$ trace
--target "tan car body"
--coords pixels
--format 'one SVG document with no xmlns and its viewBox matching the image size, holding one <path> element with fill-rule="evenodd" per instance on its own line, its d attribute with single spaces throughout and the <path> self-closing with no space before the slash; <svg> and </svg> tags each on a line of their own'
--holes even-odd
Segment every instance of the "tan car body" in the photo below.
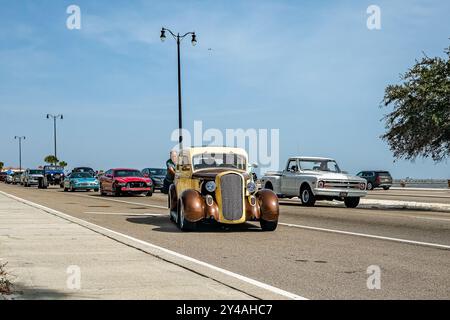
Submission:
<svg viewBox="0 0 450 320">
<path fill-rule="evenodd" d="M 241 224 L 247 221 L 260 221 L 263 230 L 275 230 L 278 221 L 279 211 L 278 197 L 272 190 L 258 190 L 249 187 L 252 182 L 247 172 L 248 156 L 244 149 L 225 147 L 199 147 L 185 149 L 179 152 L 174 183 L 169 190 L 169 207 L 171 219 L 176 222 L 182 230 L 194 229 L 197 223 L 205 220 L 213 221 L 223 224 Z M 221 154 L 236 155 L 240 160 L 244 159 L 245 163 L 241 163 L 241 168 L 223 167 L 212 167 L 196 169 L 192 158 L 199 155 L 210 155 L 212 154 Z M 216 187 L 213 192 L 208 192 L 205 188 L 205 184 L 209 181 L 214 181 Z"/>
</svg>

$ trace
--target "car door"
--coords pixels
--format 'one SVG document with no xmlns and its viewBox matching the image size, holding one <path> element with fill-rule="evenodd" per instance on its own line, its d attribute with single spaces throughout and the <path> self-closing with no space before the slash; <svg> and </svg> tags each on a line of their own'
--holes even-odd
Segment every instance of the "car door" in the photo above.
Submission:
<svg viewBox="0 0 450 320">
<path fill-rule="evenodd" d="M 283 171 L 283 175 L 281 181 L 281 193 L 287 195 L 298 195 L 299 191 L 295 190 L 297 177 L 299 171 L 298 160 L 296 159 L 291 159 L 288 163 L 287 168 Z"/>
</svg>

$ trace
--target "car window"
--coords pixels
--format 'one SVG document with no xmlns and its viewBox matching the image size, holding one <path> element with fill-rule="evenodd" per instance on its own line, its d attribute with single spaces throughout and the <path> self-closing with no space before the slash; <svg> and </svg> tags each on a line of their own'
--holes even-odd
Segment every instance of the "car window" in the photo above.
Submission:
<svg viewBox="0 0 450 320">
<path fill-rule="evenodd" d="M 291 172 L 297 172 L 298 170 L 297 160 L 290 160 L 288 164 L 287 170 Z"/>
<path fill-rule="evenodd" d="M 210 168 L 231 168 L 243 170 L 246 170 L 247 166 L 246 159 L 244 156 L 238 154 L 232 153 L 203 153 L 192 156 L 192 162 L 195 171 L 196 170 Z"/>
<path fill-rule="evenodd" d="M 322 171 L 333 172 L 337 173 L 341 172 L 339 167 L 335 161 L 333 160 L 329 160 L 323 159 L 325 160 L 317 159 L 313 159 L 309 160 L 300 160 L 300 166 L 301 170 L 314 171 Z"/>
<path fill-rule="evenodd" d="M 114 172 L 114 176 L 117 177 L 143 177 L 142 173 L 140 171 L 136 170 L 117 170 Z"/>
<path fill-rule="evenodd" d="M 76 172 L 71 175 L 71 178 L 91 178 L 93 177 L 92 174 L 91 174 L 87 172 Z"/>
</svg>

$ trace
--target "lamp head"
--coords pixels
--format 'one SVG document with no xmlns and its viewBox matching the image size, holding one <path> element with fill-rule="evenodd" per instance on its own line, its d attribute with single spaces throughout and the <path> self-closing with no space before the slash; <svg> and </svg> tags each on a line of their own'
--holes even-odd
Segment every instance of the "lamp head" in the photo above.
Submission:
<svg viewBox="0 0 450 320">
<path fill-rule="evenodd" d="M 164 42 L 166 38 L 165 33 L 165 29 L 163 28 L 162 27 L 161 32 L 160 38 L 162 42 Z"/>
<path fill-rule="evenodd" d="M 192 35 L 192 39 L 191 42 L 194 47 L 197 43 L 197 41 L 195 31 Z"/>
</svg>

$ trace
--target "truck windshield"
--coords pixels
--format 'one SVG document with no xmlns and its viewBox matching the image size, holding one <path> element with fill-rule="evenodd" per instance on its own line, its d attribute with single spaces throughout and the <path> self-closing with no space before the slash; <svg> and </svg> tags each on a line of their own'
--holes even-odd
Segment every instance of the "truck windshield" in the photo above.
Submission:
<svg viewBox="0 0 450 320">
<path fill-rule="evenodd" d="M 246 160 L 244 156 L 232 153 L 204 153 L 202 154 L 198 154 L 193 156 L 192 161 L 193 166 L 195 170 L 211 168 L 233 168 L 235 169 L 246 170 Z"/>
<path fill-rule="evenodd" d="M 339 167 L 337 163 L 333 160 L 317 160 L 313 159 L 315 160 L 300 160 L 300 166 L 301 170 L 310 171 L 325 171 L 329 172 L 340 173 L 341 172 Z"/>
</svg>

